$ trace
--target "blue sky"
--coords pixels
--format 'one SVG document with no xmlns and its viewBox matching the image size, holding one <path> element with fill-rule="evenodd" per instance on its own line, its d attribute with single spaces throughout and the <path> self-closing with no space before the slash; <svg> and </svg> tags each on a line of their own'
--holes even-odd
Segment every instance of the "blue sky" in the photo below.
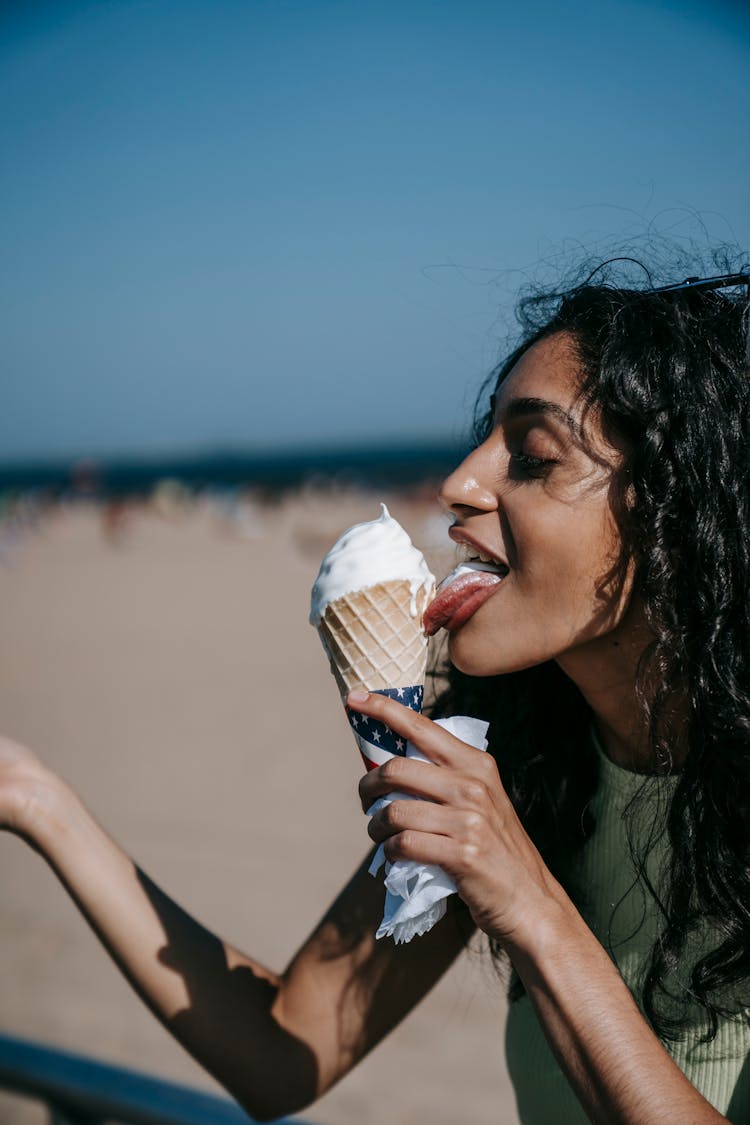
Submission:
<svg viewBox="0 0 750 1125">
<path fill-rule="evenodd" d="M 494 0 L 99 0 L 95 3 L 6 3 L 0 7 L 0 320 L 4 393 L 0 422 L 0 458 L 271 447 L 462 434 L 476 387 L 498 357 L 518 284 L 571 264 L 583 251 L 606 254 L 643 239 L 648 230 L 705 246 L 729 239 L 750 250 L 750 13 L 741 2 Z"/>
</svg>

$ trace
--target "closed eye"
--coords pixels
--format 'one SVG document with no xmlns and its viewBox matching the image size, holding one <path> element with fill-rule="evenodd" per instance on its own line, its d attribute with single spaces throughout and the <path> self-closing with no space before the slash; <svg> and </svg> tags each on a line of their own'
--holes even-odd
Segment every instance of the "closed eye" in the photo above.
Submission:
<svg viewBox="0 0 750 1125">
<path fill-rule="evenodd" d="M 522 452 L 510 453 L 510 460 L 511 466 L 523 475 L 529 478 L 541 478 L 547 475 L 558 462 L 554 459 L 537 457 L 527 453 Z"/>
</svg>

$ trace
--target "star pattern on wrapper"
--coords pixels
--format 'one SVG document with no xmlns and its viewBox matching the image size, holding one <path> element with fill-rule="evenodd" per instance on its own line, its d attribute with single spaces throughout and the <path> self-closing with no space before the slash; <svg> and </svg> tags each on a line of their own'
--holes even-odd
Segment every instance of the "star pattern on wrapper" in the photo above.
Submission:
<svg viewBox="0 0 750 1125">
<path fill-rule="evenodd" d="M 349 722 L 360 743 L 369 743 L 393 755 L 404 756 L 406 751 L 406 741 L 383 722 L 351 709 L 346 709 Z M 396 688 L 382 689 L 376 693 L 398 700 L 415 712 L 421 713 L 423 697 L 423 688 L 420 684 Z"/>
</svg>

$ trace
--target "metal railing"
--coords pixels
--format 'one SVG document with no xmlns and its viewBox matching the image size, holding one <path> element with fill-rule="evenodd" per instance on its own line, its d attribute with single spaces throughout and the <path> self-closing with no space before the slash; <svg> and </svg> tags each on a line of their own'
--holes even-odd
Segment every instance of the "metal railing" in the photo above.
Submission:
<svg viewBox="0 0 750 1125">
<path fill-rule="evenodd" d="M 46 1104 L 49 1109 L 51 1125 L 102 1125 L 106 1122 L 121 1125 L 252 1125 L 252 1119 L 233 1101 L 132 1070 L 100 1062 L 88 1057 L 29 1041 L 0 1034 L 0 1088 Z M 279 1120 L 278 1125 L 306 1125 L 300 1118 Z"/>
</svg>

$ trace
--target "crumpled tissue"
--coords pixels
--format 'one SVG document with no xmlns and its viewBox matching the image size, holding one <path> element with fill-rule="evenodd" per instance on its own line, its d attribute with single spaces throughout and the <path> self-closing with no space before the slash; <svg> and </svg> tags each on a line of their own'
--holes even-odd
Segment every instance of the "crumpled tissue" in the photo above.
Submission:
<svg viewBox="0 0 750 1125">
<path fill-rule="evenodd" d="M 380 844 L 368 870 L 374 877 L 385 863 L 386 896 L 383 919 L 376 933 L 376 937 L 392 936 L 397 944 L 406 942 L 429 931 L 445 914 L 448 896 L 458 890 L 452 878 L 438 866 L 421 864 L 411 860 L 400 860 L 390 864 L 385 858 L 383 844 Z M 465 716 L 453 716 L 435 721 L 451 734 L 479 750 L 486 750 L 487 742 L 485 737 L 489 724 L 476 718 Z M 395 792 L 376 801 L 368 811 L 369 817 L 395 800 L 421 799 L 399 792 Z M 409 742 L 406 749 L 406 756 L 424 761 L 430 760 Z"/>
</svg>

